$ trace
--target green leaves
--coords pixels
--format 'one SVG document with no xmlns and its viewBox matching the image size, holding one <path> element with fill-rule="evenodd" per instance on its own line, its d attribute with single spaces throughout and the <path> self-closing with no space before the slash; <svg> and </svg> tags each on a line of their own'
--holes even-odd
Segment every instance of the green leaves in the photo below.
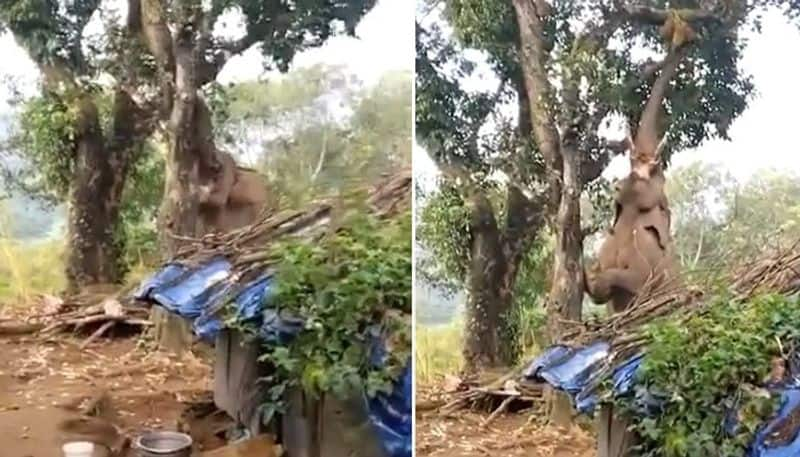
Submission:
<svg viewBox="0 0 800 457">
<path fill-rule="evenodd" d="M 398 377 L 410 356 L 411 264 L 411 219 L 408 213 L 393 220 L 381 221 L 361 215 L 353 215 L 344 221 L 343 228 L 313 244 L 301 241 L 292 241 L 273 248 L 284 260 L 277 266 L 276 291 L 271 299 L 281 310 L 305 319 L 304 329 L 286 346 L 267 346 L 261 360 L 268 361 L 275 367 L 275 374 L 265 381 L 271 386 L 270 397 L 266 399 L 265 411 L 273 413 L 282 407 L 282 391 L 291 386 L 301 386 L 310 396 L 328 392 L 342 396 L 364 388 L 370 396 L 391 390 L 393 380 Z M 388 338 L 387 360 L 380 369 L 370 363 L 370 341 L 366 329 L 376 324 Z"/>
<path fill-rule="evenodd" d="M 430 257 L 425 256 L 418 260 L 419 266 L 417 272 L 422 274 L 429 283 L 449 286 L 453 288 L 461 286 L 466 277 L 470 260 L 470 213 L 468 208 L 456 188 L 442 182 L 437 192 L 429 197 L 422 209 L 416 235 L 418 241 L 426 247 L 431 253 Z"/>
<path fill-rule="evenodd" d="M 34 188 L 39 193 L 51 196 L 57 195 L 62 198 L 68 194 L 74 166 L 75 150 L 75 141 L 78 120 L 77 101 L 73 94 L 65 93 L 58 95 L 48 92 L 27 102 L 20 116 L 18 133 L 12 140 L 14 149 L 22 153 L 37 171 L 20 177 L 26 188 Z"/>
<path fill-rule="evenodd" d="M 339 34 L 354 34 L 356 26 L 362 17 L 374 7 L 376 0 L 321 0 L 290 2 L 284 2 L 252 0 L 241 0 L 235 1 L 225 0 L 212 2 L 223 5 L 220 9 L 227 7 L 238 7 L 243 14 L 248 37 L 254 42 L 264 41 L 268 44 L 261 47 L 262 52 L 269 62 L 282 71 L 286 72 L 295 55 L 305 49 L 320 45 L 332 36 Z"/>
<path fill-rule="evenodd" d="M 768 376 L 771 358 L 779 356 L 778 340 L 782 347 L 794 347 L 800 339 L 800 310 L 797 299 L 778 296 L 763 296 L 746 303 L 737 302 L 722 296 L 707 309 L 684 322 L 666 321 L 651 325 L 648 330 L 651 340 L 646 357 L 637 376 L 640 384 L 652 390 L 665 393 L 668 400 L 660 416 L 639 420 L 635 425 L 643 441 L 644 455 L 678 457 L 740 457 L 757 429 L 775 410 L 776 400 L 762 385 Z M 737 428 L 732 437 L 723 431 L 723 422 L 731 407 L 737 410 Z M 631 407 L 630 398 L 616 400 L 624 407 Z"/>
</svg>

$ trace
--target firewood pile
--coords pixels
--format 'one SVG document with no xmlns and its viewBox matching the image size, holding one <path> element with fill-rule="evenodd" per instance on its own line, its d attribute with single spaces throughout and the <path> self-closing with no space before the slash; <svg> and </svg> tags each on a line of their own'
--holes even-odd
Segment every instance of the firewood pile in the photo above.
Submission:
<svg viewBox="0 0 800 457">
<path fill-rule="evenodd" d="M 139 329 L 150 325 L 147 310 L 117 298 L 125 295 L 109 292 L 116 287 L 107 287 L 106 290 L 89 290 L 62 298 L 49 295 L 41 295 L 37 304 L 32 307 L 33 312 L 0 321 L 0 336 L 17 336 L 34 334 L 38 337 L 48 338 L 60 332 L 70 332 L 88 335 L 80 347 L 85 347 L 105 335 L 115 326 L 131 326 Z"/>
<path fill-rule="evenodd" d="M 506 412 L 511 404 L 515 402 L 526 407 L 538 406 L 544 402 L 543 390 L 542 386 L 520 380 L 523 368 L 518 368 L 483 385 L 472 386 L 459 382 L 458 391 L 451 396 L 449 401 L 437 406 L 438 411 L 443 414 L 449 414 L 463 408 L 491 410 L 492 414 L 486 419 L 486 425 L 498 415 Z"/>
<path fill-rule="evenodd" d="M 603 319 L 580 322 L 562 322 L 564 330 L 559 343 L 579 347 L 598 341 L 610 342 L 612 355 L 606 368 L 643 350 L 649 342 L 642 326 L 657 319 L 666 317 L 683 320 L 704 311 L 707 296 L 696 287 L 689 287 L 676 281 L 653 287 L 645 285 L 645 292 L 626 310 Z M 769 254 L 763 258 L 734 269 L 728 282 L 734 300 L 746 300 L 760 293 L 773 293 L 788 295 L 800 293 L 800 240 L 789 248 Z M 486 383 L 470 384 L 464 383 L 452 397 L 451 401 L 440 408 L 440 412 L 449 413 L 459 408 L 501 404 L 495 411 L 502 409 L 506 398 L 513 397 L 536 403 L 538 396 L 522 392 L 519 386 L 527 384 L 521 380 L 524 367 L 517 367 L 506 374 Z M 527 385 L 528 392 L 534 392 L 537 386 Z"/>
<path fill-rule="evenodd" d="M 348 207 L 345 199 L 330 199 L 316 202 L 301 210 L 287 210 L 272 214 L 266 214 L 256 223 L 231 232 L 209 234 L 199 238 L 175 237 L 186 244 L 179 250 L 176 260 L 190 264 L 201 264 L 214 257 L 222 255 L 232 262 L 235 273 L 242 277 L 260 273 L 267 270 L 280 259 L 266 249 L 268 245 L 286 237 L 298 236 L 313 240 L 339 228 L 343 214 L 348 210 L 367 211 L 380 218 L 390 218 L 411 207 L 411 169 L 404 169 L 398 172 L 384 177 L 376 186 L 353 190 L 353 194 L 364 193 L 366 208 Z"/>
</svg>

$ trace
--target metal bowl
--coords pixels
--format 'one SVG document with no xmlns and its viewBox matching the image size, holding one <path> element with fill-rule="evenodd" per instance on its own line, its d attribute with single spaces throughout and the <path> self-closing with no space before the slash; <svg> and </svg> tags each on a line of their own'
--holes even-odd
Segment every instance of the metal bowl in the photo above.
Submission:
<svg viewBox="0 0 800 457">
<path fill-rule="evenodd" d="M 191 448 L 193 443 L 192 439 L 189 435 L 181 433 L 168 431 L 156 431 L 145 433 L 136 437 L 133 441 L 132 446 L 136 451 L 139 457 L 189 457 L 191 453 Z"/>
</svg>

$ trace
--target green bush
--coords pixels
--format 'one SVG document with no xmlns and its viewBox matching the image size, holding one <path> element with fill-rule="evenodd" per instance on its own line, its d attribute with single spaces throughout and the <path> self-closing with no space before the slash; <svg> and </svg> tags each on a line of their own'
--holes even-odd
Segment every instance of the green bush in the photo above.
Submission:
<svg viewBox="0 0 800 457">
<path fill-rule="evenodd" d="M 664 396 L 666 404 L 660 415 L 639 420 L 634 426 L 642 438 L 642 455 L 673 457 L 741 457 L 752 439 L 758 426 L 774 412 L 777 401 L 763 386 L 768 377 L 771 359 L 795 348 L 800 340 L 800 308 L 797 297 L 766 295 L 744 302 L 720 297 L 705 310 L 682 323 L 673 319 L 653 323 L 646 331 L 651 339 L 647 355 L 637 375 L 638 384 Z M 733 436 L 728 436 L 723 429 L 724 418 L 733 406 L 738 410 L 738 426 Z M 623 408 L 631 408 L 631 398 L 617 400 Z"/>
<path fill-rule="evenodd" d="M 328 392 L 341 396 L 364 388 L 369 396 L 391 390 L 393 381 L 401 375 L 411 355 L 411 217 L 409 212 L 393 220 L 378 220 L 365 216 L 354 216 L 342 221 L 344 227 L 314 243 L 296 240 L 278 245 L 272 250 L 282 258 L 276 269 L 276 291 L 271 299 L 281 310 L 305 319 L 304 329 L 286 346 L 265 345 L 262 359 L 274 365 L 275 373 L 265 380 L 271 387 L 264 407 L 267 420 L 283 407 L 283 394 L 287 388 L 299 386 L 312 396 Z M 382 367 L 374 367 L 369 360 L 369 343 L 364 332 L 373 324 L 379 324 L 388 336 L 388 358 Z"/>
</svg>

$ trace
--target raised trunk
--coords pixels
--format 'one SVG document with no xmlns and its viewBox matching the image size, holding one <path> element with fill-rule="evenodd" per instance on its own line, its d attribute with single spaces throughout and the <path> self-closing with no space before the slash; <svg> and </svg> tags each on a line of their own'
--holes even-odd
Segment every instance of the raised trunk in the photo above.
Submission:
<svg viewBox="0 0 800 457">
<path fill-rule="evenodd" d="M 644 108 L 640 117 L 635 139 L 635 157 L 630 158 L 645 163 L 655 158 L 660 139 L 663 134 L 659 122 L 663 117 L 663 103 L 671 81 L 677 72 L 680 63 L 688 52 L 688 47 L 685 46 L 679 49 L 670 51 L 662 63 L 661 70 L 652 87 Z"/>
</svg>

